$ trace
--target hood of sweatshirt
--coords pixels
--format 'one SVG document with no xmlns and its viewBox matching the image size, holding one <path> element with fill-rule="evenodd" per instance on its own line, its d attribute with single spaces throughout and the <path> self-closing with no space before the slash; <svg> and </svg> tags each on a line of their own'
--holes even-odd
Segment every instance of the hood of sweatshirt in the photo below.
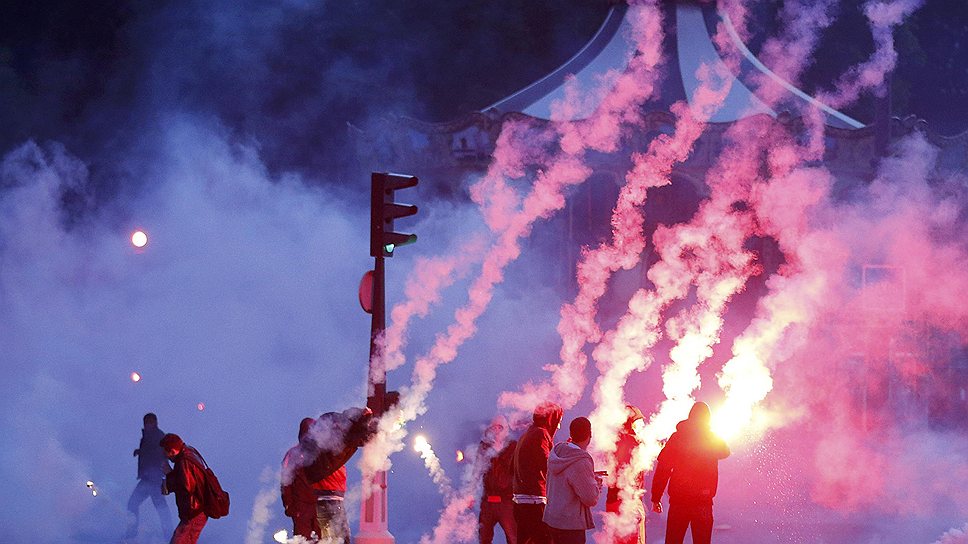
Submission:
<svg viewBox="0 0 968 544">
<path fill-rule="evenodd" d="M 548 470 L 550 474 L 560 474 L 576 463 L 584 459 L 592 460 L 588 452 L 574 444 L 569 442 L 562 442 L 553 447 L 549 455 L 548 464 Z"/>
</svg>

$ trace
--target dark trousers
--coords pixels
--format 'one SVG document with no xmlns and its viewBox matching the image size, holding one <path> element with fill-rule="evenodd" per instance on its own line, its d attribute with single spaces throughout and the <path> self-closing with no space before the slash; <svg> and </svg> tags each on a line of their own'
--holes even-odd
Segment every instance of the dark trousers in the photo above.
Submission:
<svg viewBox="0 0 968 544">
<path fill-rule="evenodd" d="M 562 529 L 550 528 L 553 544 L 585 544 L 586 540 L 586 531 L 578 529 L 573 530 L 569 529 Z"/>
<path fill-rule="evenodd" d="M 196 544 L 202 530 L 207 522 L 208 518 L 204 513 L 200 513 L 188 520 L 181 520 L 175 529 L 169 544 Z"/>
<path fill-rule="evenodd" d="M 710 544 L 713 524 L 712 504 L 687 504 L 671 503 L 669 507 L 665 544 L 682 544 L 684 539 L 687 528 L 691 526 L 693 544 Z"/>
<path fill-rule="evenodd" d="M 550 529 L 542 520 L 545 507 L 545 504 L 514 504 L 513 507 L 515 520 L 517 527 L 517 544 L 552 544 Z"/>
<path fill-rule="evenodd" d="M 495 532 L 494 529 L 496 524 L 500 524 L 504 532 L 506 540 L 508 544 L 517 544 L 517 528 L 514 513 L 514 507 L 510 500 L 502 498 L 502 502 L 492 502 L 482 501 L 480 510 L 479 521 L 479 536 L 480 544 L 492 544 Z"/>
<path fill-rule="evenodd" d="M 129 520 L 125 538 L 132 538 L 138 535 L 140 505 L 147 499 L 150 498 L 159 516 L 162 534 L 170 534 L 172 530 L 172 519 L 168 504 L 165 497 L 161 492 L 161 479 L 152 479 L 146 478 L 139 480 L 128 501 L 126 509 L 134 515 Z"/>
<path fill-rule="evenodd" d="M 316 507 L 317 520 L 319 528 L 319 542 L 322 544 L 350 544 L 350 530 L 344 505 L 342 500 L 317 500 Z"/>
</svg>

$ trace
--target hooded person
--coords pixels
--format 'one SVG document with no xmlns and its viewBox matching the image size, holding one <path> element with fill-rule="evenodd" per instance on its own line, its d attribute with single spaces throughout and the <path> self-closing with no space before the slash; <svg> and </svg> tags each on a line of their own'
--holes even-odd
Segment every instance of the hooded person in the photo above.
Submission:
<svg viewBox="0 0 968 544">
<path fill-rule="evenodd" d="M 143 424 L 142 435 L 138 449 L 134 450 L 133 455 L 138 457 L 137 468 L 137 475 L 138 483 L 129 498 L 127 509 L 131 514 L 124 539 L 131 539 L 138 535 L 140 505 L 147 499 L 150 498 L 158 514 L 162 532 L 169 535 L 172 531 L 172 523 L 170 509 L 161 489 L 161 484 L 167 473 L 171 471 L 171 467 L 160 443 L 165 434 L 158 426 L 157 416 L 153 413 L 148 413 L 143 416 Z"/>
<path fill-rule="evenodd" d="M 669 509 L 665 544 L 681 544 L 690 525 L 694 544 L 710 544 L 713 522 L 712 508 L 718 485 L 718 461 L 730 456 L 730 450 L 724 441 L 713 433 L 710 426 L 711 414 L 708 405 L 702 402 L 696 402 L 690 411 L 688 418 L 680 422 L 658 456 L 651 491 L 654 512 L 662 513 L 661 499 L 667 484 L 669 493 Z"/>
<path fill-rule="evenodd" d="M 554 544 L 584 544 L 586 540 L 586 531 L 595 527 L 590 509 L 597 504 L 601 493 L 602 479 L 595 473 L 593 459 L 586 450 L 591 440 L 591 423 L 586 417 L 577 417 L 569 425 L 570 436 L 567 442 L 559 443 L 551 450 L 548 461 L 548 471 L 547 492 L 548 502 L 543 515 L 543 521 L 549 526 Z"/>
<path fill-rule="evenodd" d="M 196 449 L 188 445 L 176 434 L 165 434 L 160 443 L 167 456 L 174 464 L 173 469 L 167 475 L 163 483 L 164 493 L 174 493 L 180 521 L 173 533 L 169 544 L 195 544 L 208 519 L 204 511 L 204 502 L 203 487 L 205 482 L 204 461 Z"/>
<path fill-rule="evenodd" d="M 633 474 L 626 474 L 629 468 L 634 450 L 640 443 L 637 435 L 644 426 L 644 418 L 642 413 L 636 406 L 626 405 L 627 418 L 619 433 L 614 454 L 615 470 L 608 487 L 606 499 L 606 512 L 618 515 L 622 515 L 623 505 L 621 489 L 622 485 L 633 486 L 632 493 L 627 492 L 625 496 L 634 496 L 634 503 L 623 510 L 633 514 L 634 518 L 623 520 L 615 524 L 619 531 L 614 540 L 617 544 L 645 544 L 646 536 L 645 519 L 645 510 L 641 500 L 644 490 L 644 474 L 640 472 Z M 631 532 L 626 533 L 623 529 L 632 528 Z"/>
<path fill-rule="evenodd" d="M 485 435 L 479 446 L 478 454 L 487 464 L 487 469 L 482 477 L 482 493 L 480 506 L 478 531 L 480 544 L 492 544 L 495 531 L 495 525 L 500 524 L 508 544 L 517 544 L 517 530 L 514 518 L 512 501 L 513 491 L 513 458 L 517 441 L 509 439 L 509 427 L 506 417 L 497 414 L 486 430 Z"/>
<path fill-rule="evenodd" d="M 536 407 L 533 413 L 533 422 L 518 441 L 513 458 L 513 511 L 518 533 L 518 544 L 549 544 L 551 540 L 550 530 L 542 520 L 547 499 L 546 493 L 547 463 L 553 443 L 553 437 L 560 424 L 563 413 L 561 406 L 551 402 L 544 402 Z"/>
<path fill-rule="evenodd" d="M 312 460 L 305 468 L 305 474 L 315 494 L 316 521 L 320 542 L 350 544 L 350 531 L 344 504 L 347 475 L 345 465 L 356 451 L 375 433 L 373 414 L 369 408 L 350 408 L 341 413 L 329 412 L 320 416 L 310 430 L 312 452 L 308 455 Z"/>
<path fill-rule="evenodd" d="M 305 467 L 310 461 L 308 453 L 315 450 L 309 431 L 316 420 L 306 417 L 300 423 L 298 434 L 298 443 L 287 451 L 282 462 L 282 466 L 280 492 L 285 514 L 293 520 L 293 534 L 301 536 L 308 540 L 313 538 L 313 533 L 319 534 L 319 530 L 316 521 L 316 496 L 313 488 L 305 473 Z"/>
</svg>

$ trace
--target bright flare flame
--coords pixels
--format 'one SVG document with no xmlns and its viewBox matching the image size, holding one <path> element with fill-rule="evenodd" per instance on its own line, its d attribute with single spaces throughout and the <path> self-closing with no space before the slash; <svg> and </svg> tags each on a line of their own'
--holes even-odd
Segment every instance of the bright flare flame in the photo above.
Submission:
<svg viewBox="0 0 968 544">
<path fill-rule="evenodd" d="M 131 236 L 131 244 L 137 248 L 141 248 L 145 247 L 148 242 L 148 239 L 146 233 L 140 230 L 136 230 Z"/>
<path fill-rule="evenodd" d="M 426 438 L 422 435 L 417 435 L 414 439 L 414 450 L 418 452 L 423 460 L 433 481 L 437 484 L 443 496 L 449 496 L 453 491 L 451 483 L 449 479 L 444 472 L 439 459 Z"/>
<path fill-rule="evenodd" d="M 458 463 L 463 461 L 464 459 L 464 454 L 462 450 L 457 450 L 456 455 L 456 460 Z"/>
<path fill-rule="evenodd" d="M 281 544 L 285 544 L 289 541 L 287 531 L 284 529 L 273 534 L 273 539 L 277 542 Z"/>
<path fill-rule="evenodd" d="M 130 378 L 132 382 L 139 382 L 141 379 L 141 375 L 137 372 L 132 372 Z"/>
</svg>

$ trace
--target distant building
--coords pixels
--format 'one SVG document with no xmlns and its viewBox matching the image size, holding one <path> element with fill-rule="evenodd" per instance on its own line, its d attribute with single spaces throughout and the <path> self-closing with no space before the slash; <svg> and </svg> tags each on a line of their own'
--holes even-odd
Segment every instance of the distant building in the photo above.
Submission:
<svg viewBox="0 0 968 544">
<path fill-rule="evenodd" d="M 878 161 L 893 141 L 918 130 L 940 149 L 940 169 L 968 171 L 968 132 L 956 137 L 941 137 L 917 117 L 891 117 L 887 100 L 881 100 L 874 123 L 865 124 L 823 104 L 772 73 L 741 41 L 727 15 L 717 10 L 714 3 L 677 0 L 662 4 L 667 25 L 664 44 L 666 73 L 659 93 L 644 106 L 644 128 L 614 154 L 589 154 L 586 161 L 595 173 L 570 196 L 564 211 L 555 218 L 563 267 L 558 282 L 574 282 L 574 266 L 580 245 L 593 243 L 608 236 L 610 214 L 635 150 L 644 150 L 655 135 L 672 132 L 674 120 L 669 107 L 677 101 L 692 101 L 699 83 L 694 73 L 701 64 L 723 63 L 726 53 L 742 60 L 723 106 L 715 113 L 688 160 L 673 169 L 671 185 L 651 191 L 646 205 L 647 233 L 651 233 L 657 224 L 687 220 L 708 191 L 703 179 L 718 157 L 724 132 L 736 121 L 749 115 L 768 116 L 795 134 L 802 130 L 801 111 L 811 106 L 822 110 L 827 125 L 824 164 L 844 186 L 871 181 Z M 601 75 L 610 70 L 625 70 L 629 58 L 629 5 L 615 1 L 598 31 L 587 44 L 559 68 L 534 83 L 489 106 L 446 123 L 429 123 L 402 117 L 386 117 L 372 131 L 356 133 L 359 155 L 368 164 L 437 180 L 442 191 L 460 198 L 466 181 L 486 171 L 504 120 L 524 117 L 538 123 L 550 123 L 552 103 L 564 98 L 566 78 L 572 78 L 582 88 L 592 88 Z M 943 396 L 965 414 L 968 365 L 965 354 L 952 358 L 951 391 Z M 768 107 L 754 92 L 753 78 L 766 78 L 784 91 L 777 108 Z M 761 263 L 767 271 L 775 270 L 782 258 L 770 241 L 758 241 Z M 598 104 L 588 101 L 568 119 L 577 120 L 590 116 Z M 716 44 L 712 38 L 719 24 L 725 25 L 730 37 L 727 44 Z M 720 47 L 734 48 L 725 53 Z"/>
</svg>

